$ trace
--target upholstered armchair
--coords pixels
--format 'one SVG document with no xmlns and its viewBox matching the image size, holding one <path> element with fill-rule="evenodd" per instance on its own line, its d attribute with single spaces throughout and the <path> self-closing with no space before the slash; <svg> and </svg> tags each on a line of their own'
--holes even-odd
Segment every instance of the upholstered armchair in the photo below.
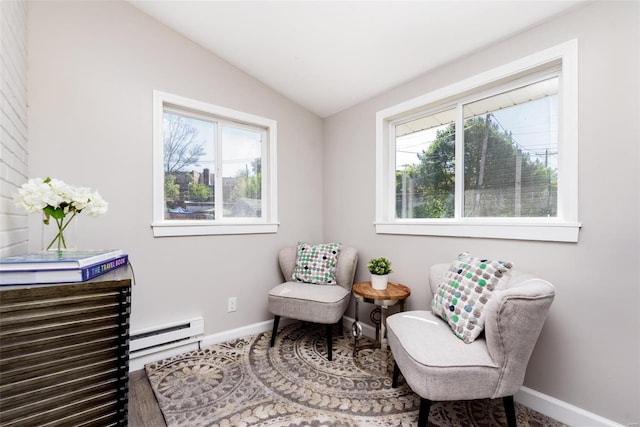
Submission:
<svg viewBox="0 0 640 427">
<path fill-rule="evenodd" d="M 295 281 L 294 273 L 296 268 L 297 254 L 297 247 L 287 247 L 280 250 L 278 260 L 285 282 L 272 288 L 268 295 L 268 309 L 274 316 L 273 328 L 270 345 L 274 346 L 280 318 L 283 317 L 326 325 L 328 360 L 332 360 L 332 327 L 337 323 L 341 324 L 342 318 L 350 302 L 351 290 L 355 274 L 358 257 L 355 248 L 342 246 L 338 252 L 335 267 L 335 279 L 328 284 L 317 284 Z"/>
<path fill-rule="evenodd" d="M 547 281 L 514 270 L 510 272 L 510 278 L 504 287 L 497 287 L 484 307 L 484 331 L 474 340 L 468 343 L 456 335 L 448 321 L 430 311 L 407 311 L 390 316 L 387 320 L 388 341 L 395 361 L 393 387 L 397 386 L 400 372 L 413 391 L 421 397 L 418 426 L 427 426 L 430 405 L 434 401 L 469 400 L 491 398 L 503 398 L 508 426 L 516 427 L 516 418 L 513 397 L 523 383 L 527 365 L 555 295 L 554 287 Z M 432 292 L 437 297 L 442 291 L 440 284 L 450 279 L 450 264 L 438 264 L 431 267 L 429 281 Z"/>
</svg>

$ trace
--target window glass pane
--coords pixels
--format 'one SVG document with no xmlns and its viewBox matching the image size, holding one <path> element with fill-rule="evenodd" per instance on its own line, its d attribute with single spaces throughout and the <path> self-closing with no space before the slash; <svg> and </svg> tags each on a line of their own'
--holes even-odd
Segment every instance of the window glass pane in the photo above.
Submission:
<svg viewBox="0 0 640 427">
<path fill-rule="evenodd" d="M 455 166 L 455 108 L 439 112 L 395 125 L 395 155 L 395 174 L 396 218 L 454 218 Z"/>
<path fill-rule="evenodd" d="M 214 199 L 214 178 L 213 173 L 215 169 L 214 156 L 215 123 L 165 111 L 163 118 L 164 187 L 165 219 L 178 220 L 210 220 L 215 219 Z"/>
<path fill-rule="evenodd" d="M 557 217 L 558 117 L 558 78 L 553 78 L 464 105 L 464 217 Z"/>
<path fill-rule="evenodd" d="M 260 131 L 228 126 L 222 126 L 222 164 L 224 213 L 224 217 L 249 218 L 262 218 L 262 172 L 261 168 L 262 148 L 262 132 Z"/>
</svg>

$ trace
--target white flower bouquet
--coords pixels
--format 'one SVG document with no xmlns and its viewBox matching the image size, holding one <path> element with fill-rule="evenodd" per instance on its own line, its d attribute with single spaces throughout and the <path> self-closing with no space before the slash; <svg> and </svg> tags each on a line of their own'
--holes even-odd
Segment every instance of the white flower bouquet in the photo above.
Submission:
<svg viewBox="0 0 640 427">
<path fill-rule="evenodd" d="M 43 223 L 48 226 L 52 217 L 55 222 L 58 232 L 45 249 L 49 250 L 54 246 L 59 250 L 67 249 L 67 243 L 64 236 L 64 232 L 75 216 L 83 212 L 93 217 L 107 213 L 108 204 L 97 191 L 93 191 L 89 188 L 73 186 L 60 180 L 48 178 L 34 178 L 25 183 L 14 196 L 14 201 L 18 207 L 24 208 L 28 213 L 43 212 Z"/>
</svg>

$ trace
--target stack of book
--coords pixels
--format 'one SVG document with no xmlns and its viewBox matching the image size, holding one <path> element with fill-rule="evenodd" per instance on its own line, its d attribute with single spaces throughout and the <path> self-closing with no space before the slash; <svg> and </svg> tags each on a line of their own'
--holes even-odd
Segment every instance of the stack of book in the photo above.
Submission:
<svg viewBox="0 0 640 427">
<path fill-rule="evenodd" d="M 54 251 L 47 251 L 3 258 L 0 258 L 0 285 L 40 284 L 55 283 L 78 282 L 86 281 L 128 264 L 128 255 L 119 249 L 111 250 L 102 250 Z"/>
</svg>

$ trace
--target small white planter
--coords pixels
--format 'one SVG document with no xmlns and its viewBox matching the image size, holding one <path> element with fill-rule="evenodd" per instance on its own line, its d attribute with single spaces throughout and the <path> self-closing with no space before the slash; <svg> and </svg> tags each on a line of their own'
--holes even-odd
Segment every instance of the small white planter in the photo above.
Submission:
<svg viewBox="0 0 640 427">
<path fill-rule="evenodd" d="M 381 275 L 371 274 L 371 278 L 372 288 L 375 290 L 384 290 L 387 288 L 388 278 L 389 274 L 383 275 Z"/>
</svg>

